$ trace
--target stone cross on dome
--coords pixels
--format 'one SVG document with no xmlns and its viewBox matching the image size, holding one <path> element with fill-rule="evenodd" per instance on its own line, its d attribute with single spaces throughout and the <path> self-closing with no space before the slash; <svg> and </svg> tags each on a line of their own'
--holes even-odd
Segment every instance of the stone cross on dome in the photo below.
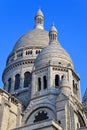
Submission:
<svg viewBox="0 0 87 130">
<path fill-rule="evenodd" d="M 35 28 L 38 29 L 44 29 L 44 17 L 43 13 L 40 8 L 39 8 L 35 16 Z"/>
</svg>

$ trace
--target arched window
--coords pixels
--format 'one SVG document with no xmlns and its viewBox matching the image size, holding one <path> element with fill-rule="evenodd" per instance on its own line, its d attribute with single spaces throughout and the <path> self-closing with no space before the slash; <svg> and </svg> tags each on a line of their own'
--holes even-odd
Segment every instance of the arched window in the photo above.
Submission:
<svg viewBox="0 0 87 130">
<path fill-rule="evenodd" d="M 75 81 L 73 79 L 73 89 L 75 85 Z"/>
<path fill-rule="evenodd" d="M 73 90 L 74 94 L 77 94 L 78 89 L 77 84 L 78 83 L 75 83 L 74 79 L 73 82 Z"/>
<path fill-rule="evenodd" d="M 59 75 L 55 75 L 55 86 L 59 86 Z"/>
<path fill-rule="evenodd" d="M 11 78 L 9 78 L 8 81 L 8 92 L 10 92 L 11 88 Z"/>
<path fill-rule="evenodd" d="M 39 111 L 35 117 L 34 123 L 37 122 L 45 120 L 49 118 L 48 115 L 49 114 L 45 111 L 40 111 L 40 113 Z"/>
<path fill-rule="evenodd" d="M 62 75 L 61 77 L 62 81 L 64 79 L 64 75 Z"/>
<path fill-rule="evenodd" d="M 20 74 L 16 74 L 15 77 L 15 85 L 14 89 L 16 90 L 19 89 L 20 85 Z"/>
<path fill-rule="evenodd" d="M 38 91 L 42 90 L 41 89 L 41 78 L 38 78 Z"/>
<path fill-rule="evenodd" d="M 24 87 L 29 87 L 30 81 L 31 75 L 30 77 L 30 72 L 25 72 L 24 77 Z"/>
<path fill-rule="evenodd" d="M 40 52 L 40 50 L 36 50 L 36 54 L 39 54 Z"/>
<path fill-rule="evenodd" d="M 32 50 L 28 50 L 27 52 L 26 50 L 26 55 L 28 55 L 32 54 Z"/>
<path fill-rule="evenodd" d="M 43 88 L 46 89 L 47 87 L 47 80 L 45 75 L 43 78 Z"/>
</svg>

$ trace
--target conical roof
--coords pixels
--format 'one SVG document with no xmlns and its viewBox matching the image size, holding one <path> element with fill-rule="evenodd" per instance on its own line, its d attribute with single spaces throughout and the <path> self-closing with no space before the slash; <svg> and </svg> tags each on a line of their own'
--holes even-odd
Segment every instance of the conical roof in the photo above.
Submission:
<svg viewBox="0 0 87 130">
<path fill-rule="evenodd" d="M 35 17 L 40 16 L 44 17 L 43 13 L 40 8 L 39 8 L 37 12 Z"/>
<path fill-rule="evenodd" d="M 54 27 L 54 22 L 51 27 L 50 32 L 53 32 L 51 31 L 56 32 L 57 32 L 57 30 L 55 26 Z"/>
</svg>

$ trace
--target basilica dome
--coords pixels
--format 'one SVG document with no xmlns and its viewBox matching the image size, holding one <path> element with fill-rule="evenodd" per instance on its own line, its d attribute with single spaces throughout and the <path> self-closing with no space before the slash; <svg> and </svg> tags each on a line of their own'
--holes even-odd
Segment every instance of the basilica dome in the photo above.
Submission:
<svg viewBox="0 0 87 130">
<path fill-rule="evenodd" d="M 35 25 L 34 29 L 26 33 L 20 38 L 19 38 L 14 47 L 12 51 L 13 52 L 17 51 L 18 50 L 23 49 L 26 48 L 24 49 L 29 48 L 37 48 L 37 47 L 41 48 L 45 47 L 48 43 L 49 41 L 48 32 L 44 30 L 44 16 L 41 10 L 39 9 L 36 14 L 35 17 Z"/>
<path fill-rule="evenodd" d="M 6 66 L 3 73 L 2 77 L 4 85 L 5 90 L 14 95 L 24 104 L 24 108 L 25 107 L 30 99 L 31 91 L 31 81 L 32 71 L 34 64 L 35 60 L 37 56 L 44 47 L 48 45 L 49 39 L 48 32 L 44 30 L 44 16 L 41 10 L 39 9 L 36 14 L 35 17 L 35 24 L 34 29 L 26 33 L 20 38 L 18 40 L 14 46 L 13 49 L 7 59 Z M 15 94 L 16 92 L 16 96 Z M 26 98 L 23 98 L 24 97 Z"/>
<path fill-rule="evenodd" d="M 39 46 L 39 47 L 43 48 L 44 47 L 48 44 L 49 41 L 48 32 L 42 29 L 39 29 L 37 28 L 24 34 L 16 43 L 13 49 L 13 53 L 14 52 L 23 48 L 33 48 L 34 46 L 34 48 Z"/>
<path fill-rule="evenodd" d="M 29 31 L 19 38 L 15 45 L 14 45 L 13 49 L 7 59 L 6 66 L 10 65 L 16 62 L 17 60 L 17 62 L 26 60 L 33 59 L 33 60 L 36 59 L 37 54 L 40 53 L 41 49 L 42 49 L 46 46 L 48 45 L 49 39 L 48 33 L 45 29 L 44 31 L 44 16 L 41 10 L 39 9 L 35 16 L 35 25 L 33 30 Z M 30 61 L 33 62 L 35 61 Z"/>
<path fill-rule="evenodd" d="M 53 45 L 48 45 L 48 46 L 44 48 L 38 56 L 35 63 L 35 67 L 37 68 L 38 67 L 42 67 L 40 66 L 46 65 L 50 62 L 52 62 L 54 64 L 58 64 L 56 63 L 66 65 L 66 67 L 70 67 L 70 65 L 73 69 L 73 64 L 71 59 L 68 53 L 59 45 L 51 44 Z"/>
<path fill-rule="evenodd" d="M 73 69 L 74 67 L 73 68 L 73 63 L 71 58 L 69 54 L 67 53 L 65 49 L 62 48 L 60 44 L 57 40 L 57 31 L 54 25 L 52 25 L 52 27 L 49 33 L 49 37 L 50 41 L 48 46 L 43 49 L 36 59 L 35 64 L 35 68 L 38 68 L 39 67 L 48 65 L 50 63 L 56 65 L 61 64 L 66 67 L 69 67 Z"/>
<path fill-rule="evenodd" d="M 16 93 L 17 98 L 26 106 L 23 107 L 26 107 L 29 99 L 30 101 L 31 89 L 31 85 L 32 79 L 31 81 L 32 74 L 32 69 L 33 71 L 35 65 L 35 69 L 36 68 L 40 67 L 45 66 L 50 63 L 50 64 L 59 66 L 58 65 L 60 64 L 67 68 L 68 67 L 73 68 L 73 64 L 71 59 L 69 55 L 61 46 L 57 40 L 57 36 L 58 34 L 56 29 L 54 25 L 52 25 L 52 27 L 49 33 L 48 32 L 44 30 L 44 16 L 41 10 L 39 9 L 35 16 L 35 25 L 34 29 L 26 33 L 18 40 L 13 48 L 12 52 L 10 54 L 7 59 L 5 70 L 4 70 L 2 78 L 3 80 L 5 90 L 6 90 L 12 94 L 13 96 Z M 24 97 L 26 98 L 21 98 Z"/>
</svg>

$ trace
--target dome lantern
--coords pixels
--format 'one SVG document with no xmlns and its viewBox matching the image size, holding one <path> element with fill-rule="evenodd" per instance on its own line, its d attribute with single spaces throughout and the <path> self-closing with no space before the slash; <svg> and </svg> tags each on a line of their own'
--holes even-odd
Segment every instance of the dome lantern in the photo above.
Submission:
<svg viewBox="0 0 87 130">
<path fill-rule="evenodd" d="M 52 26 L 49 32 L 49 36 L 50 42 L 49 44 L 54 43 L 58 43 L 57 40 L 58 33 L 56 28 L 55 27 L 53 23 Z"/>
<path fill-rule="evenodd" d="M 41 10 L 42 9 L 39 9 L 36 14 L 35 17 L 35 28 L 38 29 L 44 29 L 44 25 L 43 27 L 44 21 L 44 16 Z"/>
</svg>

